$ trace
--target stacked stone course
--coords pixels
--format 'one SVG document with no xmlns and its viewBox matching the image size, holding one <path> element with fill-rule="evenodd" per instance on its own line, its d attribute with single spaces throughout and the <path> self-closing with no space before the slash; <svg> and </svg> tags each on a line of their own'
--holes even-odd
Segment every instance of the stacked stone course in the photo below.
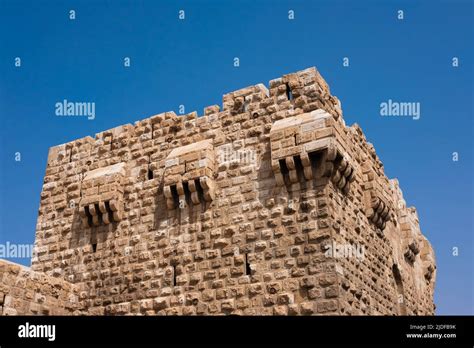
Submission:
<svg viewBox="0 0 474 348">
<path fill-rule="evenodd" d="M 59 314 L 112 315 L 211 315 L 226 314 L 249 315 L 363 315 L 434 314 L 433 295 L 436 270 L 433 249 L 420 231 L 416 209 L 406 207 L 397 180 L 386 177 L 380 160 L 358 125 L 345 126 L 340 104 L 316 69 L 311 68 L 270 81 L 269 89 L 260 84 L 223 95 L 223 110 L 216 105 L 205 108 L 203 117 L 194 112 L 180 117 L 168 112 L 67 143 L 50 148 L 42 193 L 36 232 L 36 254 L 32 261 L 32 272 L 62 285 L 64 292 L 54 304 Z M 328 256 L 328 245 L 355 245 L 363 247 L 363 258 Z M 9 269 L 0 264 L 0 276 L 9 280 L 1 291 L 12 294 L 20 279 L 10 276 Z M 4 314 L 49 314 L 20 305 Z M 233 153 L 251 153 L 250 160 L 226 160 L 222 153 L 229 150 Z"/>
<path fill-rule="evenodd" d="M 73 313 L 77 303 L 78 298 L 74 285 L 58 277 L 49 276 L 44 273 L 33 271 L 26 267 L 9 262 L 10 261 L 0 260 L 0 315 L 69 315 Z"/>
</svg>

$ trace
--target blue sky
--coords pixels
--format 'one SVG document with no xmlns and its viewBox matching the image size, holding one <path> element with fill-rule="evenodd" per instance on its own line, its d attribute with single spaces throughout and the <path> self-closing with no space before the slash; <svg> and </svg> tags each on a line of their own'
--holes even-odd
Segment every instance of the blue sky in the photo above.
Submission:
<svg viewBox="0 0 474 348">
<path fill-rule="evenodd" d="M 222 94 L 262 82 L 315 65 L 331 87 L 331 92 L 341 100 L 346 124 L 359 123 L 384 163 L 387 175 L 398 178 L 408 204 L 417 207 L 423 232 L 433 245 L 436 253 L 438 272 L 435 300 L 438 314 L 473 314 L 473 131 L 473 3 L 469 1 L 339 1 L 180 1 L 178 5 L 171 1 L 0 1 L 0 242 L 33 243 L 39 200 L 49 147 L 166 111 L 176 111 L 182 103 L 188 113 L 196 109 L 200 115 L 205 106 L 222 103 Z M 92 122 L 83 117 L 55 117 L 55 103 L 63 100 L 96 102 L 96 117 Z M 421 118 L 416 121 L 409 118 L 379 116 L 380 103 L 389 100 L 421 103 Z M 131 57 L 131 67 L 123 67 L 123 57 Z M 342 57 L 349 57 L 350 67 L 342 67 Z M 452 57 L 459 57 L 459 68 L 452 67 Z M 185 21 L 178 20 L 179 9 L 185 10 Z M 69 20 L 69 10 L 76 10 L 76 20 Z M 240 58 L 240 68 L 233 67 L 233 57 Z M 459 152 L 459 162 L 452 162 L 452 152 Z M 398 9 L 404 10 L 404 20 L 397 20 Z M 288 10 L 294 10 L 295 20 L 288 20 Z M 21 68 L 15 67 L 15 57 L 21 57 Z M 452 256 L 452 247 L 459 247 L 459 256 Z M 15 152 L 21 152 L 21 162 L 15 162 Z M 28 265 L 30 260 L 12 259 Z"/>
</svg>

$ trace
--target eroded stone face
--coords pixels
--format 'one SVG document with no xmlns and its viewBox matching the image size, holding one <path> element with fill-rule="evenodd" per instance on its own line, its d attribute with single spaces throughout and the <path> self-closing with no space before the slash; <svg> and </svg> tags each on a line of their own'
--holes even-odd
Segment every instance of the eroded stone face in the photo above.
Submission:
<svg viewBox="0 0 474 348">
<path fill-rule="evenodd" d="M 421 233 L 415 208 L 406 207 L 398 182 L 385 176 L 382 163 L 358 126 L 345 126 L 340 105 L 316 69 L 311 68 L 270 81 L 269 89 L 260 84 L 224 95 L 222 109 L 215 105 L 206 108 L 204 117 L 193 113 L 179 117 L 169 112 L 80 139 L 50 149 L 42 193 L 36 235 L 36 252 L 30 271 L 0 264 L 0 312 L 4 314 L 126 314 L 207 315 L 227 314 L 258 315 L 434 314 L 433 296 L 436 268 L 433 249 Z M 44 293 L 37 277 L 43 282 L 58 282 L 55 294 Z M 16 288 L 25 278 L 26 284 L 24 293 Z"/>
</svg>

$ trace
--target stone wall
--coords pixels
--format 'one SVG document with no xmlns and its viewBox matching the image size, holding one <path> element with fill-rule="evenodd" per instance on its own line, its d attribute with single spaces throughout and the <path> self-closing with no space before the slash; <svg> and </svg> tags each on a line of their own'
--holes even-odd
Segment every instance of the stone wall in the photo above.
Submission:
<svg viewBox="0 0 474 348">
<path fill-rule="evenodd" d="M 77 301 L 77 296 L 74 292 L 74 285 L 62 279 L 51 277 L 43 273 L 33 271 L 26 267 L 3 260 L 0 260 L 0 315 L 69 315 L 74 313 L 74 308 Z"/>
<path fill-rule="evenodd" d="M 205 108 L 203 117 L 194 112 L 180 117 L 168 112 L 64 144 L 50 148 L 42 193 L 36 235 L 36 255 L 32 261 L 32 270 L 68 281 L 77 293 L 76 313 L 106 315 L 142 314 L 191 315 L 242 314 L 246 315 L 345 314 L 434 314 L 433 293 L 435 277 L 434 255 L 430 245 L 420 232 L 415 208 L 406 208 L 397 180 L 388 180 L 383 171 L 383 165 L 357 125 L 345 126 L 340 104 L 316 69 L 312 68 L 270 81 L 269 89 L 260 84 L 223 95 L 223 111 L 216 105 Z M 351 245 L 361 253 L 339 255 L 340 247 L 349 252 Z"/>
</svg>

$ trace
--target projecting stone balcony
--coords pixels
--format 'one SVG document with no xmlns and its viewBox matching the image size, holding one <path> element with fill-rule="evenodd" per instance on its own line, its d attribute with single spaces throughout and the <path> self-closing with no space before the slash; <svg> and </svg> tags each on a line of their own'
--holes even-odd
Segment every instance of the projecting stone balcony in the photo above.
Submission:
<svg viewBox="0 0 474 348">
<path fill-rule="evenodd" d="M 366 214 L 367 217 L 370 222 L 375 225 L 375 227 L 381 231 L 385 230 L 386 224 L 390 220 L 393 209 L 391 207 L 391 200 L 387 197 L 382 188 L 380 184 L 376 180 L 372 180 L 364 183 L 365 195 L 365 199 L 367 203 Z"/>
<path fill-rule="evenodd" d="M 308 180 L 318 177 L 329 177 L 337 187 L 347 194 L 350 189 L 350 184 L 355 178 L 355 170 L 352 159 L 348 159 L 342 126 L 333 116 L 323 110 L 318 110 L 277 121 L 273 125 L 270 132 L 272 167 L 278 187 L 286 184 L 297 184 L 301 179 Z"/>
<path fill-rule="evenodd" d="M 418 255 L 420 251 L 419 248 L 419 246 L 416 240 L 411 241 L 407 246 L 404 255 L 406 259 L 406 260 L 412 264 L 414 263 L 416 259 L 416 255 Z"/>
<path fill-rule="evenodd" d="M 171 210 L 177 207 L 183 208 L 187 206 L 187 202 L 190 201 L 195 205 L 213 201 L 215 197 L 215 189 L 214 176 L 216 164 L 215 161 L 215 151 L 211 140 L 204 140 L 199 142 L 183 146 L 172 150 L 166 159 L 165 163 L 164 184 L 163 190 L 166 200 L 167 208 Z"/>
<path fill-rule="evenodd" d="M 125 173 L 125 162 L 93 170 L 85 174 L 81 188 L 80 214 L 84 226 L 95 227 L 121 221 L 123 216 L 123 180 Z"/>
</svg>

